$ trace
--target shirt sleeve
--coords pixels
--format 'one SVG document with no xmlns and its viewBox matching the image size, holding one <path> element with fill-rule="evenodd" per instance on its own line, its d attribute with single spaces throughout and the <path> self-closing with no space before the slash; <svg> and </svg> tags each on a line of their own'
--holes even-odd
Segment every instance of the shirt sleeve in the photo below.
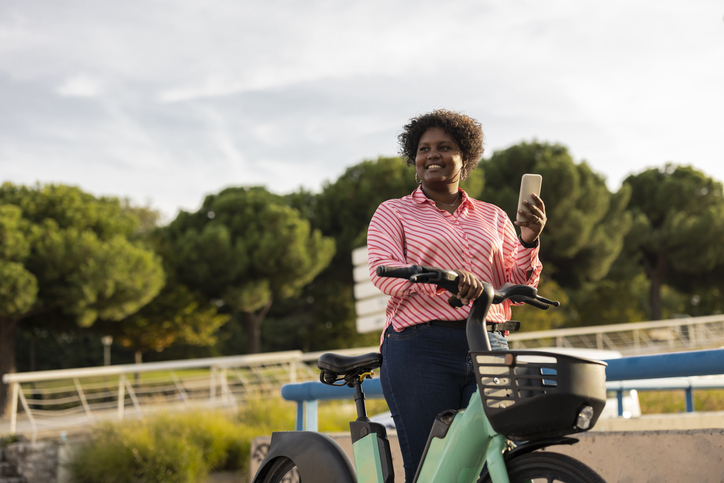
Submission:
<svg viewBox="0 0 724 483">
<path fill-rule="evenodd" d="M 384 277 L 377 276 L 376 272 L 377 266 L 404 267 L 413 265 L 407 261 L 405 254 L 405 235 L 404 228 L 396 212 L 388 201 L 378 207 L 369 225 L 367 240 L 369 273 L 373 284 L 385 294 L 401 297 L 415 293 L 425 294 L 429 296 L 434 296 L 439 292 L 434 284 L 413 284 L 404 279 Z"/>
<path fill-rule="evenodd" d="M 540 248 L 540 240 L 536 247 L 532 248 L 527 248 L 523 246 L 510 219 L 506 216 L 504 217 L 505 223 L 503 234 L 504 242 L 503 244 L 505 268 L 507 281 L 516 284 L 524 284 L 537 287 L 540 279 L 540 275 L 542 271 L 542 265 L 538 256 Z"/>
</svg>

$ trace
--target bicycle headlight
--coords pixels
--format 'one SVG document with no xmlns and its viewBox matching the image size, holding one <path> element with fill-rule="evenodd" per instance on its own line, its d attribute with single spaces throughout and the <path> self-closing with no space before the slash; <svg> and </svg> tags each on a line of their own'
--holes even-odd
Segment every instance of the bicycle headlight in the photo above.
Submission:
<svg viewBox="0 0 724 483">
<path fill-rule="evenodd" d="M 594 409 L 590 406 L 587 405 L 582 407 L 578 414 L 576 423 L 576 427 L 582 430 L 586 430 L 589 429 L 592 419 L 594 415 Z"/>
</svg>

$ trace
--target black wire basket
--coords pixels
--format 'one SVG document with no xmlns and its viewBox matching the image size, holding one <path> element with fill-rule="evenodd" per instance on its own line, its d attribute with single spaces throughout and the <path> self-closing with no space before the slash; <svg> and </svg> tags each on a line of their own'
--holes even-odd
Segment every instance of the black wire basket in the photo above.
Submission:
<svg viewBox="0 0 724 483">
<path fill-rule="evenodd" d="M 605 362 L 548 352 L 519 350 L 471 353 L 484 410 L 494 430 L 514 441 L 522 441 L 536 438 L 566 435 L 588 430 L 594 426 L 606 403 Z"/>
</svg>

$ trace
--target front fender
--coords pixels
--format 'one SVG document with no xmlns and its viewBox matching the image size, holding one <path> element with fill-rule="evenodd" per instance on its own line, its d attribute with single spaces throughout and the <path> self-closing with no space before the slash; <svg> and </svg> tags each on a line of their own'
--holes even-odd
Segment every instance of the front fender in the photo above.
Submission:
<svg viewBox="0 0 724 483">
<path fill-rule="evenodd" d="M 328 436 L 315 432 L 307 431 L 273 432 L 269 452 L 260 466 L 254 478 L 253 483 L 261 482 L 276 458 L 283 457 L 291 459 L 297 465 L 302 482 L 337 483 L 356 483 L 355 471 L 350 459 L 338 443 Z"/>
<path fill-rule="evenodd" d="M 529 453 L 545 447 L 557 445 L 571 445 L 577 443 L 579 440 L 575 438 L 567 437 L 551 437 L 547 438 L 543 438 L 518 444 L 515 448 L 505 453 L 504 457 L 506 462 L 507 462 L 514 458 L 523 454 Z"/>
<path fill-rule="evenodd" d="M 577 443 L 579 440 L 575 438 L 565 437 L 551 437 L 547 438 L 543 438 L 518 444 L 516 447 L 509 451 L 505 452 L 504 457 L 506 465 L 515 458 L 524 454 L 532 452 L 545 447 L 556 445 L 571 445 Z M 485 481 L 488 476 L 488 467 L 486 466 L 481 474 L 479 481 Z"/>
</svg>

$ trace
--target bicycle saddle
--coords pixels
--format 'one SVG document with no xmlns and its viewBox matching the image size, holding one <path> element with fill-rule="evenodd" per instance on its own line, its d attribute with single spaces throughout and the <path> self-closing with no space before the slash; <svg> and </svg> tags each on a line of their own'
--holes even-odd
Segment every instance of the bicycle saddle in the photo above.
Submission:
<svg viewBox="0 0 724 483">
<path fill-rule="evenodd" d="M 325 373 L 337 376 L 356 376 L 373 370 L 380 367 L 382 362 L 382 355 L 378 353 L 370 353 L 354 356 L 348 356 L 332 353 L 324 353 L 319 357 L 317 366 Z"/>
</svg>

